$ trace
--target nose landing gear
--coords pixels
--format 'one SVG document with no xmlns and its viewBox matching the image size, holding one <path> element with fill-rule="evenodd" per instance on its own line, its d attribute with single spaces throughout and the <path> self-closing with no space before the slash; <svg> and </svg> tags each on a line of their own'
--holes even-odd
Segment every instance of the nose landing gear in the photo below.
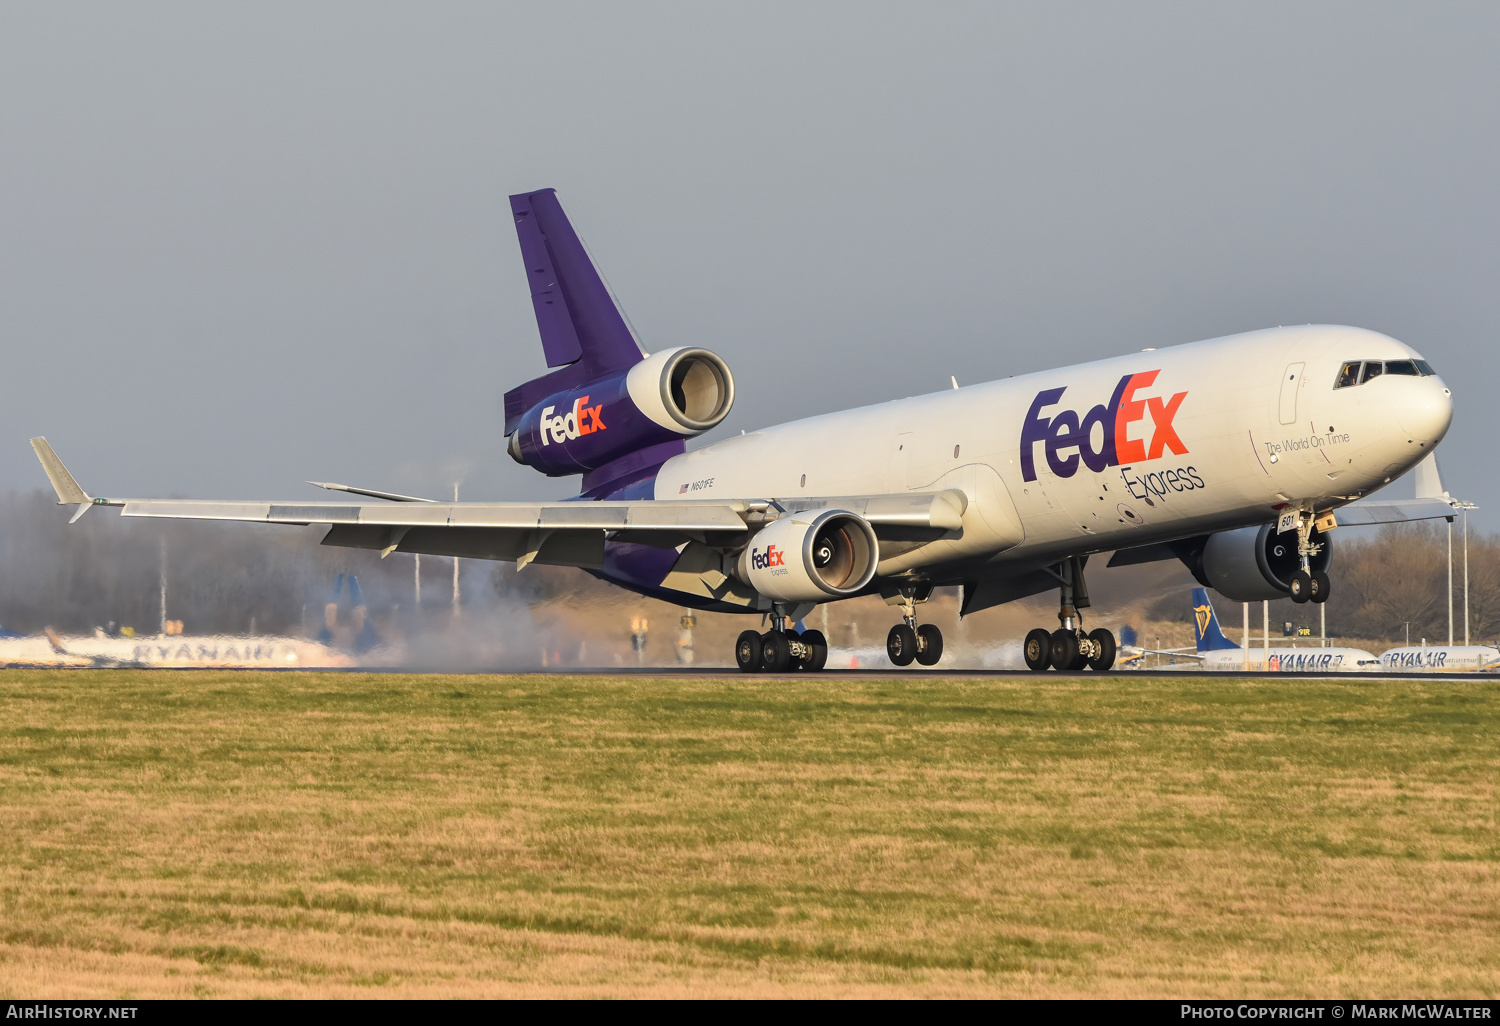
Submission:
<svg viewBox="0 0 1500 1026">
<path fill-rule="evenodd" d="M 1319 603 L 1326 602 L 1331 592 L 1331 581 L 1325 572 L 1311 570 L 1311 559 L 1322 551 L 1323 545 L 1312 541 L 1311 535 L 1316 523 L 1314 515 L 1310 510 L 1303 509 L 1296 512 L 1296 528 L 1298 536 L 1298 554 L 1301 568 L 1289 580 L 1289 597 L 1296 603 L 1314 602 Z"/>
<path fill-rule="evenodd" d="M 919 590 L 914 587 L 903 588 L 900 593 L 899 603 L 902 607 L 903 622 L 890 629 L 887 640 L 887 653 L 892 663 L 898 666 L 906 666 L 915 661 L 924 666 L 934 666 L 941 658 L 943 651 L 943 638 L 939 628 L 932 624 L 917 625 L 915 610 L 916 603 L 924 600 L 931 591 L 930 585 L 919 599 Z"/>
<path fill-rule="evenodd" d="M 1032 671 L 1043 671 L 1051 667 L 1066 672 L 1078 671 L 1088 667 L 1098 671 L 1111 669 L 1118 649 L 1113 634 L 1102 627 L 1086 634 L 1082 628 L 1080 610 L 1090 605 L 1082 570 L 1087 557 L 1072 557 L 1048 571 L 1058 578 L 1060 583 L 1059 629 L 1050 632 L 1044 628 L 1036 628 L 1028 633 L 1023 644 L 1023 659 Z"/>
</svg>

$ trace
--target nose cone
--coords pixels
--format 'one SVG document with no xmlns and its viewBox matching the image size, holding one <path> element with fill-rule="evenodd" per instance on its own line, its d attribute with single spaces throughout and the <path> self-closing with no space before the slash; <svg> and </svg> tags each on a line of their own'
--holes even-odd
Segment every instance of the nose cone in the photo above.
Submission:
<svg viewBox="0 0 1500 1026">
<path fill-rule="evenodd" d="M 1399 423 L 1411 441 L 1424 444 L 1434 444 L 1443 438 L 1451 423 L 1453 410 L 1450 390 L 1436 376 L 1401 381 L 1400 393 L 1392 404 Z"/>
</svg>

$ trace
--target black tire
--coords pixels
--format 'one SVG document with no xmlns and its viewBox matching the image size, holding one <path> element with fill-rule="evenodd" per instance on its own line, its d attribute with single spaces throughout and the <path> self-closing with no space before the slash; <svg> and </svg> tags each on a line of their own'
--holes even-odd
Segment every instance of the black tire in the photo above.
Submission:
<svg viewBox="0 0 1500 1026">
<path fill-rule="evenodd" d="M 782 673 L 787 671 L 791 663 L 790 642 L 784 633 L 773 630 L 765 633 L 760 639 L 760 647 L 762 667 L 766 672 Z"/>
<path fill-rule="evenodd" d="M 1096 671 L 1107 671 L 1112 667 L 1117 653 L 1117 647 L 1115 637 L 1109 630 L 1101 628 L 1090 632 L 1089 639 L 1094 643 L 1096 654 L 1087 660 L 1089 666 Z"/>
<path fill-rule="evenodd" d="M 918 647 L 916 634 L 905 622 L 892 627 L 887 639 L 887 649 L 888 657 L 894 665 L 903 667 L 911 664 L 916 656 Z"/>
<path fill-rule="evenodd" d="M 1304 570 L 1298 570 L 1292 577 L 1289 583 L 1289 596 L 1296 603 L 1306 603 L 1311 598 L 1314 586 L 1310 574 Z"/>
<path fill-rule="evenodd" d="M 1050 635 L 1050 660 L 1053 666 L 1060 671 L 1069 672 L 1078 669 L 1081 658 L 1081 652 L 1075 632 L 1060 628 Z"/>
<path fill-rule="evenodd" d="M 802 659 L 802 669 L 812 672 L 821 671 L 825 667 L 828 655 L 828 647 L 826 639 L 822 632 L 815 629 L 810 629 L 803 632 L 800 636 L 800 641 L 811 649 L 811 655 Z"/>
<path fill-rule="evenodd" d="M 932 624 L 923 624 L 916 630 L 918 646 L 916 659 L 921 665 L 928 666 L 935 665 L 942 657 L 944 645 L 942 634 L 939 628 Z"/>
<path fill-rule="evenodd" d="M 1322 603 L 1327 601 L 1331 593 L 1331 581 L 1326 573 L 1319 571 L 1311 574 L 1311 583 L 1310 600 L 1315 603 Z"/>
<path fill-rule="evenodd" d="M 757 672 L 762 668 L 761 647 L 761 633 L 751 630 L 746 630 L 739 635 L 735 647 L 736 663 L 741 671 L 749 673 Z"/>
<path fill-rule="evenodd" d="M 1043 628 L 1036 628 L 1028 633 L 1023 644 L 1023 656 L 1028 667 L 1034 671 L 1046 671 L 1051 664 L 1051 634 Z"/>
</svg>

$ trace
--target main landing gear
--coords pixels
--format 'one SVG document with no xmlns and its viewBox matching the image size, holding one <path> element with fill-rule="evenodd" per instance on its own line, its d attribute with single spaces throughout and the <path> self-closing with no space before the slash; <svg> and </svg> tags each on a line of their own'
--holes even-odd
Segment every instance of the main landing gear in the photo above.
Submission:
<svg viewBox="0 0 1500 1026">
<path fill-rule="evenodd" d="M 1322 545 L 1312 541 L 1311 534 L 1315 524 L 1313 514 L 1306 510 L 1299 510 L 1297 517 L 1298 549 L 1300 568 L 1289 581 L 1289 596 L 1295 603 L 1305 603 L 1309 601 L 1316 603 L 1326 602 L 1331 592 L 1331 583 L 1329 577 L 1324 571 L 1311 571 L 1311 558 L 1322 551 Z"/>
<path fill-rule="evenodd" d="M 905 667 L 915 661 L 924 666 L 933 666 L 941 659 L 944 645 L 940 629 L 934 624 L 917 624 L 915 605 L 931 595 L 931 585 L 920 587 L 903 587 L 898 598 L 887 600 L 902 605 L 903 622 L 893 627 L 888 634 L 886 646 L 888 657 L 894 665 Z"/>
<path fill-rule="evenodd" d="M 1050 667 L 1067 672 L 1079 671 L 1087 667 L 1099 671 L 1110 670 L 1116 657 L 1117 645 L 1112 632 L 1102 628 L 1086 633 L 1082 629 L 1079 610 L 1090 606 L 1082 569 L 1087 557 L 1071 557 L 1055 567 L 1047 569 L 1060 581 L 1060 628 L 1050 632 L 1044 628 L 1036 628 L 1027 634 L 1023 647 L 1023 656 L 1028 667 L 1034 671 L 1044 671 Z"/>
<path fill-rule="evenodd" d="M 801 670 L 818 671 L 824 669 L 828 654 L 827 640 L 820 630 L 811 629 L 800 632 L 788 628 L 786 610 L 775 606 L 772 613 L 773 629 L 763 634 L 752 630 L 743 631 L 736 641 L 735 652 L 736 663 L 741 671 L 778 673 Z"/>
</svg>

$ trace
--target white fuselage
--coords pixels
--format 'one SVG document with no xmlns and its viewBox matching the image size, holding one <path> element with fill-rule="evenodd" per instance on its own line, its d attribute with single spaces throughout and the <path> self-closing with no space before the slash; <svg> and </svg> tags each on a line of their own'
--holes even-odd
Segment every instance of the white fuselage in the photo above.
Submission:
<svg viewBox="0 0 1500 1026">
<path fill-rule="evenodd" d="M 1500 669 L 1500 649 L 1490 646 L 1404 646 L 1388 650 L 1379 656 L 1381 670 L 1393 672 L 1428 672 L 1437 671 L 1470 672 Z"/>
<path fill-rule="evenodd" d="M 907 553 L 881 549 L 882 575 L 949 561 L 1041 562 L 1074 553 L 1109 550 L 1266 522 L 1288 505 L 1327 509 L 1376 490 L 1420 461 L 1444 435 L 1452 418 L 1451 395 L 1439 377 L 1380 377 L 1358 387 L 1333 388 L 1345 361 L 1419 359 L 1407 345 L 1376 332 L 1338 325 L 1270 329 L 1155 350 L 805 419 L 745 434 L 672 458 L 660 469 L 654 489 L 657 500 L 731 498 L 753 495 L 795 498 L 961 489 L 970 497 L 961 538 Z"/>
<path fill-rule="evenodd" d="M 1305 672 L 1365 672 L 1380 669 L 1380 663 L 1376 656 L 1365 650 L 1341 647 L 1309 647 L 1305 648 L 1273 647 L 1268 650 L 1253 645 L 1248 651 L 1241 649 L 1222 649 L 1206 652 L 1199 668 L 1211 670 L 1240 670 L 1247 666 L 1254 671 Z"/>
</svg>

